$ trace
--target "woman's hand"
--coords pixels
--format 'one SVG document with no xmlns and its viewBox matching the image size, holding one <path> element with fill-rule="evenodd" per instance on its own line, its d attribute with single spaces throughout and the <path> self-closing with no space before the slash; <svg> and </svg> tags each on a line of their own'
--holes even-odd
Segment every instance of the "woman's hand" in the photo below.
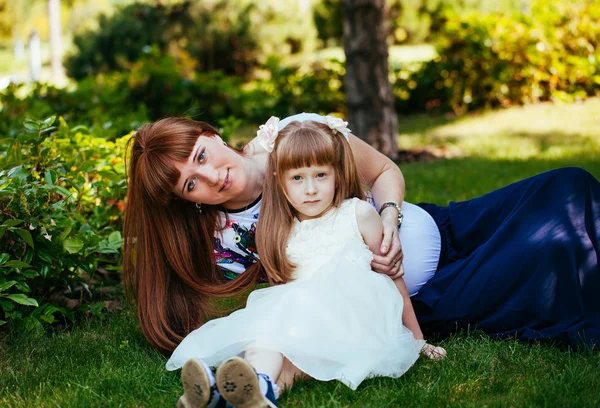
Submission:
<svg viewBox="0 0 600 408">
<path fill-rule="evenodd" d="M 374 253 L 371 266 L 374 271 L 387 275 L 394 279 L 398 278 L 404 275 L 403 258 L 402 246 L 399 238 L 397 222 L 398 218 L 397 211 L 393 208 L 386 208 L 381 215 L 383 226 L 383 238 L 380 249 L 380 255 Z"/>
</svg>

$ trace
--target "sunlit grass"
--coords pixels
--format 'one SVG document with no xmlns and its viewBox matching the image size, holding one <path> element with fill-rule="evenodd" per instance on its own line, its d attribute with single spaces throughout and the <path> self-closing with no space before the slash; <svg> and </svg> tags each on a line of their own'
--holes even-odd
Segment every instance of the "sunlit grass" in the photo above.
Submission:
<svg viewBox="0 0 600 408">
<path fill-rule="evenodd" d="M 402 148 L 408 148 L 426 145 L 445 146 L 455 153 L 470 156 L 484 157 L 491 160 L 499 159 L 524 160 L 531 158 L 542 159 L 559 159 L 567 157 L 574 157 L 580 154 L 600 153 L 600 99 L 595 98 L 582 103 L 557 105 L 551 103 L 527 106 L 466 116 L 459 118 L 448 117 L 444 119 L 422 115 L 399 118 L 400 128 L 399 143 Z"/>
</svg>

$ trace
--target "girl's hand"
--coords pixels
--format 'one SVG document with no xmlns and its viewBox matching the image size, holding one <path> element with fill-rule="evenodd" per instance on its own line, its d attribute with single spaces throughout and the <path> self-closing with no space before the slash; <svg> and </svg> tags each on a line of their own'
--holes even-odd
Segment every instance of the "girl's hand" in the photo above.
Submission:
<svg viewBox="0 0 600 408">
<path fill-rule="evenodd" d="M 399 278 L 404 275 L 404 268 L 402 263 L 403 257 L 402 247 L 399 238 L 397 223 L 397 212 L 392 208 L 382 211 L 383 234 L 383 238 L 380 249 L 380 255 L 374 253 L 371 266 L 374 271 L 388 275 L 393 279 Z"/>
</svg>

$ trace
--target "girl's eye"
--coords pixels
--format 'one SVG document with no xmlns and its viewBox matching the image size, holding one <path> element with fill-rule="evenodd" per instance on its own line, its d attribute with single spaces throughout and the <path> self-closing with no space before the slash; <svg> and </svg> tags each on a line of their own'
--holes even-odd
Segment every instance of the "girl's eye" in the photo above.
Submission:
<svg viewBox="0 0 600 408">
<path fill-rule="evenodd" d="M 317 176 L 317 178 L 324 178 L 326 175 L 326 173 L 318 173 Z"/>
<path fill-rule="evenodd" d="M 199 163 L 203 163 L 206 159 L 206 157 L 205 148 L 203 148 L 201 152 L 198 155 L 198 159 L 197 159 Z"/>
<path fill-rule="evenodd" d="M 188 192 L 192 191 L 195 185 L 195 180 L 190 180 L 187 186 L 187 190 Z"/>
<path fill-rule="evenodd" d="M 297 175 L 296 175 L 291 178 L 296 181 L 297 181 L 301 180 L 301 176 Z"/>
</svg>

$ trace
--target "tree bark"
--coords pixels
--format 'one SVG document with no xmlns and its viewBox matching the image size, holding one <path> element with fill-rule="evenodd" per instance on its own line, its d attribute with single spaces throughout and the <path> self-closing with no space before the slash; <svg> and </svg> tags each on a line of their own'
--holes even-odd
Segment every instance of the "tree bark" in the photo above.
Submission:
<svg viewBox="0 0 600 408">
<path fill-rule="evenodd" d="M 385 0 L 342 0 L 344 48 L 346 59 L 346 68 L 345 87 L 350 127 L 353 133 L 390 158 L 396 160 L 398 153 L 396 138 L 397 134 L 397 121 L 391 84 L 389 82 L 387 37 L 388 33 L 384 16 L 385 10 Z"/>
</svg>

